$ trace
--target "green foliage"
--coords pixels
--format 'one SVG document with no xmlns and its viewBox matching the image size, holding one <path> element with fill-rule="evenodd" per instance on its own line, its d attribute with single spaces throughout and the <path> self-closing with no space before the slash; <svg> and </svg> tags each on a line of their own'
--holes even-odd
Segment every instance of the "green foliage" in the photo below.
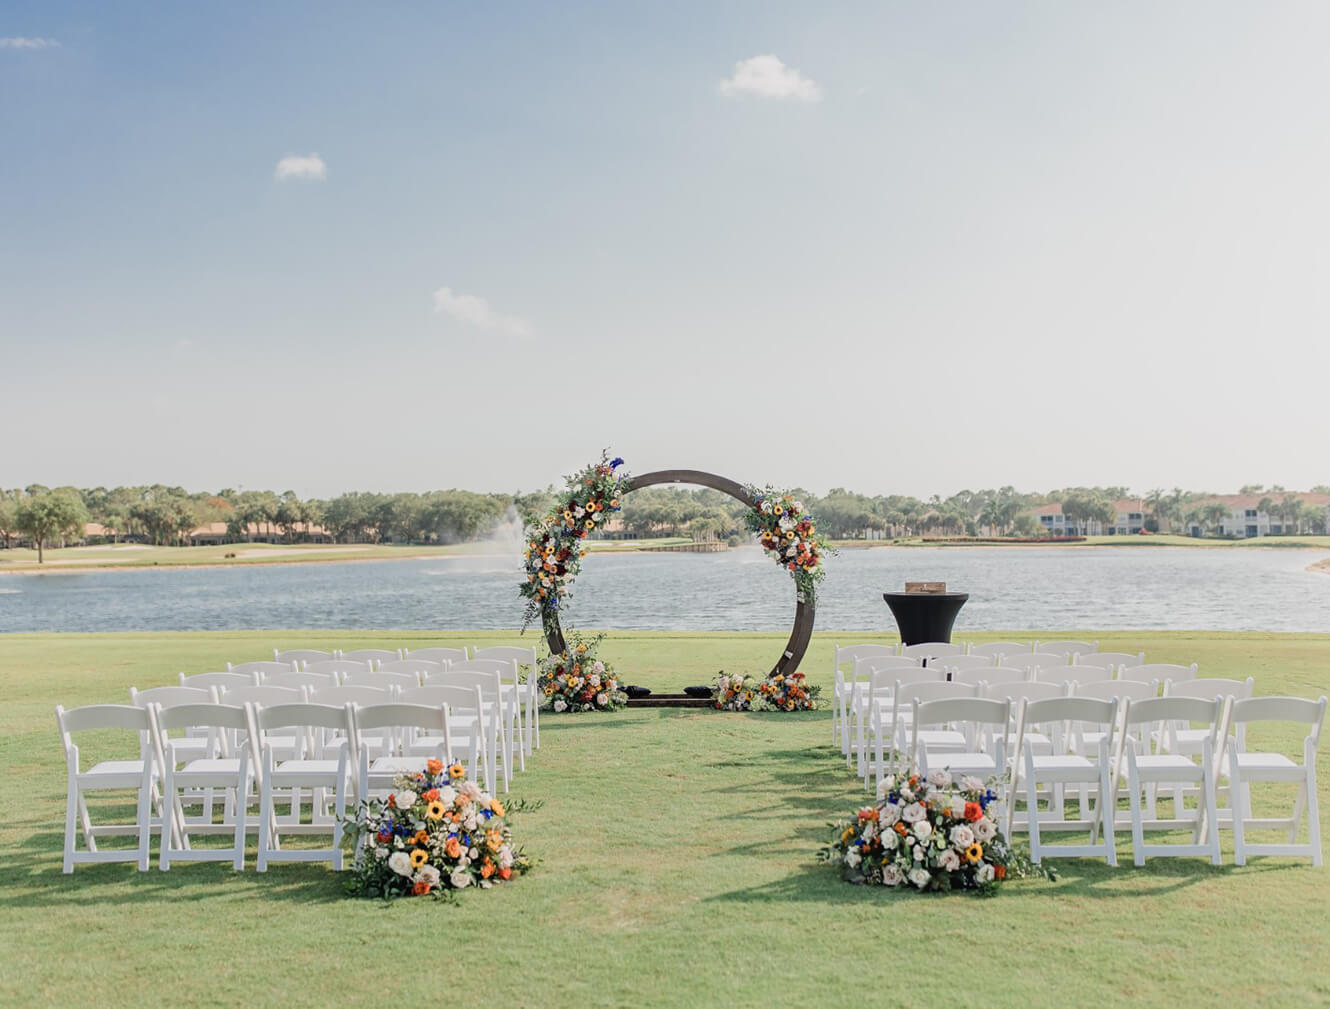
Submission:
<svg viewBox="0 0 1330 1009">
<path fill-rule="evenodd" d="M 37 494 L 24 497 L 17 502 L 14 514 L 14 522 L 18 531 L 30 537 L 38 549 L 40 564 L 44 561 L 44 547 L 50 540 L 62 538 L 79 538 L 87 521 L 87 511 L 80 497 L 75 494 L 62 490 L 53 492 L 42 489 Z"/>
</svg>

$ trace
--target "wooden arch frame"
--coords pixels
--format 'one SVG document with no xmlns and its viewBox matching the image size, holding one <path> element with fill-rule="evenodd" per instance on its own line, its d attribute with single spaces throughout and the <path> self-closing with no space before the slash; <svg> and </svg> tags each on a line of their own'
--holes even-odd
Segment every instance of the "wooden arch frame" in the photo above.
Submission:
<svg viewBox="0 0 1330 1009">
<path fill-rule="evenodd" d="M 749 507 L 756 506 L 753 497 L 745 487 L 730 479 L 702 471 L 680 469 L 656 471 L 629 478 L 622 484 L 622 493 L 662 484 L 679 483 L 699 485 L 725 493 Z M 814 624 L 815 611 L 814 600 L 797 590 L 794 624 L 786 647 L 771 670 L 771 674 L 792 672 L 797 669 L 809 645 Z M 566 643 L 559 622 L 558 612 L 548 614 L 545 626 L 546 639 L 552 654 L 560 654 L 566 650 Z"/>
</svg>

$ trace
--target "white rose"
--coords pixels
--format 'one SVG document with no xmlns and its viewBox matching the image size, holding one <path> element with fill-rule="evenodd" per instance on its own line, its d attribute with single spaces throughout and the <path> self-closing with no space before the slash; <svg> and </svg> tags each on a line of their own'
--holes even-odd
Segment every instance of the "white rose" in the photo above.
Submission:
<svg viewBox="0 0 1330 1009">
<path fill-rule="evenodd" d="M 959 849 L 963 849 L 967 848 L 974 843 L 975 837 L 974 833 L 970 827 L 965 825 L 959 825 L 951 829 L 949 837 L 952 844 Z"/>
<path fill-rule="evenodd" d="M 558 713 L 562 713 L 567 709 L 567 705 L 563 698 L 559 697 L 553 701 L 553 710 Z"/>
<path fill-rule="evenodd" d="M 604 691 L 597 694 L 595 699 L 598 706 L 606 706 L 608 700 L 608 696 Z"/>
<path fill-rule="evenodd" d="M 719 688 L 723 691 L 727 690 L 730 684 L 730 678 L 726 675 L 722 675 L 719 680 Z"/>
<path fill-rule="evenodd" d="M 883 885 L 890 886 L 898 886 L 903 882 L 904 876 L 901 869 L 895 863 L 891 863 L 884 866 L 882 871 Z"/>
<path fill-rule="evenodd" d="M 481 788 L 475 782 L 467 781 L 460 786 L 460 791 L 473 800 L 478 800 L 482 793 Z"/>
<path fill-rule="evenodd" d="M 911 802 L 901 810 L 900 818 L 907 823 L 911 824 L 916 823 L 926 818 L 926 811 L 922 805 L 916 802 Z"/>
<path fill-rule="evenodd" d="M 464 828 L 469 831 L 474 831 L 478 825 L 478 821 L 476 816 L 473 814 L 467 816 L 464 820 Z"/>
<path fill-rule="evenodd" d="M 945 788 L 951 785 L 952 781 L 952 777 L 949 771 L 945 769 L 936 769 L 929 772 L 928 777 L 928 783 L 937 788 Z"/>
<path fill-rule="evenodd" d="M 974 776 L 966 776 L 962 779 L 961 786 L 965 791 L 972 792 L 981 792 L 985 790 L 984 782 L 980 779 Z"/>
<path fill-rule="evenodd" d="M 899 838 L 895 831 L 888 831 L 883 833 L 882 838 L 883 848 L 888 851 L 895 851 L 899 845 Z"/>
<path fill-rule="evenodd" d="M 589 677 L 588 682 L 591 687 L 596 688 L 600 686 L 600 676 L 594 673 Z"/>
<path fill-rule="evenodd" d="M 876 821 L 868 821 L 863 830 L 863 837 L 865 841 L 870 841 L 878 835 L 878 827 Z"/>
<path fill-rule="evenodd" d="M 420 867 L 416 872 L 414 879 L 418 882 L 425 882 L 432 888 L 438 887 L 441 877 L 440 871 L 436 867 L 426 864 Z"/>
<path fill-rule="evenodd" d="M 847 852 L 844 859 L 846 864 L 852 868 L 856 867 L 860 864 L 862 857 L 856 847 Z"/>
<path fill-rule="evenodd" d="M 932 877 L 928 870 L 921 867 L 916 867 L 909 872 L 908 877 L 911 884 L 922 890 L 926 888 L 930 882 Z"/>
<path fill-rule="evenodd" d="M 465 868 L 458 868 L 451 873 L 450 880 L 452 887 L 459 889 L 465 888 L 473 882 L 471 874 Z"/>
<path fill-rule="evenodd" d="M 975 875 L 976 881 L 980 883 L 986 883 L 992 881 L 995 876 L 995 869 L 990 863 L 982 863 L 976 868 Z"/>
<path fill-rule="evenodd" d="M 445 785 L 440 791 L 440 796 L 439 800 L 446 808 L 450 808 L 456 800 L 458 793 L 451 785 Z"/>
<path fill-rule="evenodd" d="M 975 835 L 981 842 L 986 843 L 994 838 L 997 832 L 997 827 L 993 820 L 987 817 L 983 817 L 974 823 L 974 831 Z"/>
<path fill-rule="evenodd" d="M 379 846 L 375 848 L 375 857 L 379 860 L 383 860 L 388 857 L 389 851 L 386 847 Z"/>
<path fill-rule="evenodd" d="M 512 851 L 505 845 L 501 847 L 498 857 L 498 863 L 501 868 L 510 868 L 514 862 Z"/>
<path fill-rule="evenodd" d="M 418 796 L 414 791 L 409 789 L 396 793 L 395 800 L 396 804 L 399 809 L 407 810 L 416 803 Z"/>
<path fill-rule="evenodd" d="M 894 804 L 887 804 L 880 809 L 879 816 L 879 822 L 883 828 L 890 828 L 901 818 L 900 813 L 900 807 Z"/>
<path fill-rule="evenodd" d="M 915 862 L 923 862 L 926 856 L 926 848 L 922 845 L 916 845 L 912 850 L 912 857 Z"/>
<path fill-rule="evenodd" d="M 603 675 L 605 672 L 605 667 L 603 661 L 597 660 L 592 665 L 592 672 L 597 675 Z"/>
<path fill-rule="evenodd" d="M 940 855 L 938 859 L 938 867 L 948 872 L 957 871 L 960 867 L 960 857 L 954 849 L 946 849 Z"/>
<path fill-rule="evenodd" d="M 931 824 L 925 819 L 915 823 L 913 827 L 914 834 L 922 841 L 927 841 L 931 834 L 933 829 Z"/>
<path fill-rule="evenodd" d="M 951 813 L 954 818 L 960 818 L 964 815 L 964 811 L 966 800 L 961 795 L 954 795 L 951 800 L 950 809 Z"/>
<path fill-rule="evenodd" d="M 396 851 L 388 858 L 388 865 L 391 870 L 401 876 L 410 877 L 412 873 L 410 858 L 404 851 Z"/>
</svg>

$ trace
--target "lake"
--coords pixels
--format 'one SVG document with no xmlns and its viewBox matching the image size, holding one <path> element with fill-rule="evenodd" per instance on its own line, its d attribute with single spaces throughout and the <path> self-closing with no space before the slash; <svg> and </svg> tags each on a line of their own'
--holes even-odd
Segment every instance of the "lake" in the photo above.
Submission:
<svg viewBox="0 0 1330 1009">
<path fill-rule="evenodd" d="M 1168 629 L 1330 632 L 1330 575 L 1305 570 L 1326 552 L 1296 549 L 1072 548 L 851 549 L 827 560 L 828 575 L 818 594 L 818 630 L 879 631 L 896 629 L 880 593 L 901 588 L 906 580 L 940 580 L 971 597 L 956 623 L 957 634 L 979 630 Z M 521 625 L 518 558 L 461 556 L 421 560 L 193 569 L 104 570 L 0 577 L 0 632 L 64 632 L 271 629 L 510 629 Z M 717 554 L 595 554 L 588 556 L 565 615 L 565 626 L 614 629 L 786 631 L 794 611 L 792 579 L 754 546 Z"/>
</svg>

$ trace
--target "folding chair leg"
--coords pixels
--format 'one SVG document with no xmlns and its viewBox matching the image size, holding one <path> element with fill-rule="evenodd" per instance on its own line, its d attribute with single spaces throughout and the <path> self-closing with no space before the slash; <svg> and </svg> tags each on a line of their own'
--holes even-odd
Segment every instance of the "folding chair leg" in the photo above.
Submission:
<svg viewBox="0 0 1330 1009">
<path fill-rule="evenodd" d="M 1140 785 L 1137 772 L 1134 764 L 1130 764 L 1128 772 L 1129 802 L 1130 807 L 1134 865 L 1140 867 L 1145 865 L 1143 826 L 1142 822 L 1141 809 Z"/>
<path fill-rule="evenodd" d="M 1307 792 L 1307 811 L 1309 831 L 1309 840 L 1312 850 L 1312 863 L 1314 867 L 1321 867 L 1323 859 L 1322 855 L 1318 803 L 1314 770 L 1314 764 L 1309 763 L 1308 776 L 1306 788 Z"/>
<path fill-rule="evenodd" d="M 1235 759 L 1230 774 L 1230 787 L 1232 811 L 1232 822 L 1234 838 L 1234 860 L 1236 866 L 1244 866 L 1246 861 L 1244 822 L 1247 812 L 1243 798 L 1244 790 Z"/>
</svg>

